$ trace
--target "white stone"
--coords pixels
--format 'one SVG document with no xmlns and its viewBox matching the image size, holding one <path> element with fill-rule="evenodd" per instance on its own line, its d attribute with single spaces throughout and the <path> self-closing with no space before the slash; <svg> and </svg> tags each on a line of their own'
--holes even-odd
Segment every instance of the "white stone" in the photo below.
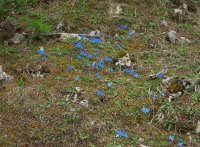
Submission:
<svg viewBox="0 0 200 147">
<path fill-rule="evenodd" d="M 167 37 L 171 43 L 176 43 L 177 39 L 177 32 L 172 30 L 171 29 L 168 33 L 168 36 Z"/>
<path fill-rule="evenodd" d="M 196 131 L 197 135 L 198 134 L 200 133 L 200 121 L 198 121 Z"/>
<path fill-rule="evenodd" d="M 60 35 L 59 41 L 64 42 L 68 41 L 66 40 L 74 39 L 81 40 L 81 38 L 78 34 L 70 33 L 61 33 L 61 37 Z"/>
<path fill-rule="evenodd" d="M 175 15 L 179 15 L 179 16 L 183 14 L 183 11 L 180 9 L 174 9 L 174 13 Z"/>
<path fill-rule="evenodd" d="M 168 26 L 167 22 L 168 21 L 164 20 L 161 22 L 161 26 L 162 25 L 166 27 Z"/>
<path fill-rule="evenodd" d="M 3 71 L 2 66 L 1 64 L 0 67 L 0 81 L 3 80 L 12 80 L 13 78 L 13 77 L 9 75 L 5 72 Z"/>
</svg>

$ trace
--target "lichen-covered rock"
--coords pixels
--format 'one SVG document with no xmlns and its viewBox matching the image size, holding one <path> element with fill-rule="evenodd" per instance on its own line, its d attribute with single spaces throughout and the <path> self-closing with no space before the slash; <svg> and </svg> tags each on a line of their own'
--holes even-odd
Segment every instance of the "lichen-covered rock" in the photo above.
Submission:
<svg viewBox="0 0 200 147">
<path fill-rule="evenodd" d="M 170 30 L 167 34 L 167 35 L 166 39 L 172 43 L 174 43 L 175 44 L 178 38 L 177 36 L 177 32 L 172 30 Z"/>
<path fill-rule="evenodd" d="M 6 80 L 10 80 L 14 78 L 13 77 L 9 75 L 5 72 L 3 71 L 2 66 L 1 64 L 0 67 L 0 81 Z"/>
<path fill-rule="evenodd" d="M 15 44 L 20 44 L 25 38 L 23 34 L 16 33 L 12 39 L 12 42 Z"/>
</svg>

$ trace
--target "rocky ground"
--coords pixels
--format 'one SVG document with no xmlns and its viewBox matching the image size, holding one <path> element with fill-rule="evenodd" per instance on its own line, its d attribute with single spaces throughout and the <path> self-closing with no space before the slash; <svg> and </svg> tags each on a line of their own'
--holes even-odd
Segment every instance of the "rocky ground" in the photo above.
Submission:
<svg viewBox="0 0 200 147">
<path fill-rule="evenodd" d="M 88 146 L 92 147 L 99 146 L 167 147 L 180 146 L 196 147 L 200 146 L 200 42 L 200 2 L 196 0 L 114 0 L 105 1 L 83 0 L 21 0 L 13 1 L 1 0 L 0 5 L 0 115 L 0 146 Z"/>
</svg>

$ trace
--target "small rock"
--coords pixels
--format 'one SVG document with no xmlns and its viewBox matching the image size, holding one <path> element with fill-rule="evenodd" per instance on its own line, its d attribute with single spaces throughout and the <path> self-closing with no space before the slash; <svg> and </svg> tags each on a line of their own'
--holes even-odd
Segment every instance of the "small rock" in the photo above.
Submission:
<svg viewBox="0 0 200 147">
<path fill-rule="evenodd" d="M 13 77 L 9 75 L 5 72 L 3 71 L 2 66 L 1 64 L 0 67 L 0 81 L 8 80 L 12 80 L 13 78 Z"/>
<path fill-rule="evenodd" d="M 161 22 L 161 26 L 162 25 L 166 27 L 168 26 L 167 22 L 168 21 L 164 20 Z"/>
<path fill-rule="evenodd" d="M 174 14 L 177 16 L 181 16 L 183 14 L 183 10 L 179 9 L 174 9 Z"/>
<path fill-rule="evenodd" d="M 100 36 L 100 31 L 98 30 L 94 30 L 96 31 L 91 31 L 89 34 L 89 36 Z"/>
<path fill-rule="evenodd" d="M 200 135 L 200 121 L 198 121 L 196 131 L 197 134 Z"/>
<path fill-rule="evenodd" d="M 79 92 L 83 91 L 83 89 L 79 87 L 77 87 L 75 88 L 77 92 Z"/>
<path fill-rule="evenodd" d="M 140 147 L 149 147 L 149 146 L 141 144 L 140 143 Z"/>
<path fill-rule="evenodd" d="M 71 39 L 74 39 L 78 41 L 79 40 L 81 40 L 81 38 L 78 34 L 68 33 L 61 33 L 61 35 L 59 39 L 60 42 L 66 42 Z"/>
<path fill-rule="evenodd" d="M 115 4 L 111 3 L 110 10 L 109 9 L 109 14 L 114 17 L 118 16 L 122 11 L 122 8 L 120 4 Z"/>
<path fill-rule="evenodd" d="M 118 59 L 118 62 L 114 63 L 117 65 L 125 66 L 130 67 L 131 65 L 131 61 L 129 53 L 126 54 L 126 55 Z"/>
<path fill-rule="evenodd" d="M 23 34 L 16 33 L 12 39 L 12 41 L 14 44 L 18 44 L 22 42 L 24 39 L 25 38 Z"/>
<path fill-rule="evenodd" d="M 166 38 L 169 42 L 170 40 L 170 42 L 175 44 L 178 38 L 177 36 L 177 32 L 172 30 L 171 29 L 168 33 L 168 34 Z"/>
<path fill-rule="evenodd" d="M 145 141 L 144 140 L 143 138 L 139 138 L 138 141 L 139 142 L 141 143 Z"/>
<path fill-rule="evenodd" d="M 82 100 L 81 102 L 80 100 L 80 105 L 87 107 L 88 107 L 88 100 Z"/>
<path fill-rule="evenodd" d="M 190 44 L 192 42 L 190 40 L 184 37 L 180 37 L 178 40 L 178 43 L 181 44 L 186 44 L 184 43 Z"/>
<path fill-rule="evenodd" d="M 183 3 L 183 9 L 187 11 L 188 11 L 188 7 L 187 4 Z"/>
</svg>

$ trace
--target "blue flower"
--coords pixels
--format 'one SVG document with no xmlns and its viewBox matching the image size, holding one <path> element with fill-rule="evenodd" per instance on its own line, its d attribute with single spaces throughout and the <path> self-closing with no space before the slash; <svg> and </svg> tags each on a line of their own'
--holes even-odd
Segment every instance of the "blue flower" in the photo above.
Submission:
<svg viewBox="0 0 200 147">
<path fill-rule="evenodd" d="M 151 94 L 150 99 L 155 100 L 156 98 L 156 96 L 152 95 Z"/>
<path fill-rule="evenodd" d="M 112 67 L 110 67 L 107 69 L 111 72 L 113 72 L 114 71 Z"/>
<path fill-rule="evenodd" d="M 81 39 L 85 41 L 89 41 L 89 37 L 88 39 L 85 35 L 80 35 Z"/>
<path fill-rule="evenodd" d="M 80 81 L 82 79 L 78 77 L 75 78 L 76 81 Z"/>
<path fill-rule="evenodd" d="M 124 68 L 123 71 L 123 72 L 128 73 L 126 72 L 130 72 L 130 74 L 134 74 L 134 71 L 128 68 Z"/>
<path fill-rule="evenodd" d="M 74 46 L 79 49 L 83 49 L 83 46 L 82 46 L 80 41 L 79 41 L 75 43 Z"/>
<path fill-rule="evenodd" d="M 87 67 L 91 67 L 91 64 L 89 63 L 86 64 Z"/>
<path fill-rule="evenodd" d="M 94 38 L 89 41 L 93 44 L 98 44 L 102 43 L 101 39 L 97 38 Z"/>
<path fill-rule="evenodd" d="M 121 25 L 121 28 L 124 29 L 128 29 L 128 26 L 126 25 Z"/>
<path fill-rule="evenodd" d="M 82 59 L 81 55 L 77 55 L 77 59 L 80 60 Z"/>
<path fill-rule="evenodd" d="M 97 38 L 100 37 L 100 34 L 95 34 L 96 39 Z"/>
<path fill-rule="evenodd" d="M 183 147 L 184 145 L 184 143 L 182 142 L 177 142 L 177 146 L 179 147 Z"/>
<path fill-rule="evenodd" d="M 122 46 L 118 45 L 120 44 L 115 43 L 116 48 L 121 49 L 122 49 Z"/>
<path fill-rule="evenodd" d="M 96 50 L 95 48 L 95 52 L 99 52 L 99 51 L 98 47 Z"/>
<path fill-rule="evenodd" d="M 105 61 L 110 62 L 112 62 L 112 59 L 108 57 L 107 58 L 106 56 Z"/>
<path fill-rule="evenodd" d="M 113 85 L 113 83 L 109 82 L 111 83 L 107 83 L 108 88 L 109 87 L 112 87 Z"/>
<path fill-rule="evenodd" d="M 83 71 L 87 74 L 88 72 L 89 74 L 89 70 L 88 70 Z"/>
<path fill-rule="evenodd" d="M 121 131 L 117 131 L 116 135 L 117 133 L 117 137 L 119 137 L 128 138 L 128 134 L 125 133 Z"/>
<path fill-rule="evenodd" d="M 128 26 L 126 25 L 121 25 L 119 29 L 118 27 L 118 30 L 128 29 Z"/>
<path fill-rule="evenodd" d="M 99 67 L 98 63 L 95 62 L 93 66 L 95 68 L 93 69 L 98 69 Z"/>
<path fill-rule="evenodd" d="M 97 79 L 101 79 L 101 77 L 99 73 L 96 73 L 96 75 Z"/>
<path fill-rule="evenodd" d="M 98 61 L 98 56 L 96 52 L 95 51 L 94 55 Z"/>
<path fill-rule="evenodd" d="M 176 138 L 172 135 L 171 134 L 168 138 L 172 143 L 175 139 Z"/>
<path fill-rule="evenodd" d="M 99 67 L 102 68 L 103 68 L 105 63 L 102 59 L 99 64 Z"/>
<path fill-rule="evenodd" d="M 67 70 L 70 71 L 74 69 L 72 67 L 68 67 Z"/>
<path fill-rule="evenodd" d="M 146 114 L 150 112 L 150 109 L 149 108 L 145 108 L 143 107 L 141 111 Z"/>
<path fill-rule="evenodd" d="M 38 50 L 37 49 L 37 54 L 40 55 L 44 55 L 45 54 L 45 50 L 43 48 Z"/>
<path fill-rule="evenodd" d="M 99 90 L 97 92 L 98 97 L 99 96 L 103 96 L 103 92 Z"/>
<path fill-rule="evenodd" d="M 134 75 L 135 73 L 135 71 L 131 69 L 132 70 L 128 69 L 125 69 L 125 71 L 129 72 L 130 70 L 130 75 Z"/>
<path fill-rule="evenodd" d="M 162 92 L 159 94 L 163 97 L 167 96 L 166 95 L 166 93 L 164 92 Z"/>
<path fill-rule="evenodd" d="M 165 77 L 165 74 L 163 73 L 159 73 L 155 76 L 159 79 L 161 79 Z"/>
<path fill-rule="evenodd" d="M 138 73 L 136 73 L 133 75 L 135 78 L 139 78 L 140 77 Z"/>
<path fill-rule="evenodd" d="M 44 55 L 42 56 L 41 57 L 42 60 L 47 60 L 47 56 Z"/>
<path fill-rule="evenodd" d="M 129 39 L 133 39 L 134 35 L 134 31 L 129 31 L 128 33 L 128 37 Z"/>
</svg>

